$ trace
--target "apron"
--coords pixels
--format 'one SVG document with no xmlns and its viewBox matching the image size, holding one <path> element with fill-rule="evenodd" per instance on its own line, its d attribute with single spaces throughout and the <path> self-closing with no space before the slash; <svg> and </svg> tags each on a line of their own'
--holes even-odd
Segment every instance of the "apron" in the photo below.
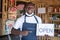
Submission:
<svg viewBox="0 0 60 40">
<path fill-rule="evenodd" d="M 36 27 L 38 22 L 37 18 L 34 16 L 34 17 L 37 22 L 37 23 L 27 23 L 26 21 L 26 17 L 25 15 L 23 26 L 22 31 L 26 30 L 29 31 L 28 35 L 26 36 L 22 36 L 22 40 L 38 40 L 36 34 Z"/>
</svg>

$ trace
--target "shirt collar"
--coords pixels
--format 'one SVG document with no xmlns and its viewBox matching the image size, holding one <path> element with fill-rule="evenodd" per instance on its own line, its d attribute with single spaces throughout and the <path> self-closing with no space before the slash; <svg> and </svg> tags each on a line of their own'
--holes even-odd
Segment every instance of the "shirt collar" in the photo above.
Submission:
<svg viewBox="0 0 60 40">
<path fill-rule="evenodd" d="M 35 13 L 29 14 L 28 14 L 27 11 L 25 15 L 30 17 L 35 15 L 33 14 Z"/>
</svg>

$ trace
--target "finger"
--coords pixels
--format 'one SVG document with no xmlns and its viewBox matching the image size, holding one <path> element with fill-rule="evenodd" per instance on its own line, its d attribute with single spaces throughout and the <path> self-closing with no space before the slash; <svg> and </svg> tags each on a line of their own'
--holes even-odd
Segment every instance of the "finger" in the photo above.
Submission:
<svg viewBox="0 0 60 40">
<path fill-rule="evenodd" d="M 32 33 L 32 31 L 27 31 L 30 33 Z"/>
</svg>

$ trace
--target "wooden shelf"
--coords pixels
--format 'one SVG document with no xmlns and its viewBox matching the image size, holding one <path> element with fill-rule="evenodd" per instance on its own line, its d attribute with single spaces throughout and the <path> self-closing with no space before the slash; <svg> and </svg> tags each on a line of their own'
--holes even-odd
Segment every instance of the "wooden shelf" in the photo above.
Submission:
<svg viewBox="0 0 60 40">
<path fill-rule="evenodd" d="M 60 32 L 57 31 L 60 31 L 60 27 L 59 29 L 60 25 L 59 27 L 60 23 L 60 6 L 54 5 L 50 6 L 48 6 L 49 9 L 47 13 L 49 18 L 48 18 L 51 23 L 55 24 L 54 33 L 54 34 L 57 38 L 59 36 L 57 36 Z M 52 8 L 49 8 L 50 7 Z M 60 40 L 60 39 L 59 38 L 59 40 Z"/>
<path fill-rule="evenodd" d="M 60 22 L 60 20 L 52 20 L 50 21 L 56 22 Z"/>
<path fill-rule="evenodd" d="M 53 12 L 47 13 L 50 15 L 55 15 L 53 14 L 57 15 L 56 14 L 60 15 L 60 12 L 55 12 L 57 13 Z"/>
<path fill-rule="evenodd" d="M 48 14 L 60 14 L 60 12 L 51 12 Z"/>
</svg>

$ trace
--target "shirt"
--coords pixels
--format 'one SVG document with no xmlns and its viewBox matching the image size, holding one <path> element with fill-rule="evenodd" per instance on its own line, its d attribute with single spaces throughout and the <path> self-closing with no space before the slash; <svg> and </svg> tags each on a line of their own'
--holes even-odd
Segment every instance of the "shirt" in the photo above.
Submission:
<svg viewBox="0 0 60 40">
<path fill-rule="evenodd" d="M 18 18 L 13 27 L 16 29 L 19 29 L 19 27 L 21 31 L 22 30 L 23 22 L 24 24 L 24 19 L 25 15 L 21 16 L 20 18 Z M 41 18 L 35 15 L 30 17 L 26 16 L 26 22 L 29 23 L 37 23 L 37 22 L 35 18 L 36 17 L 38 21 L 38 23 L 42 23 L 42 22 Z M 35 16 L 35 17 L 34 18 L 34 16 Z"/>
</svg>

